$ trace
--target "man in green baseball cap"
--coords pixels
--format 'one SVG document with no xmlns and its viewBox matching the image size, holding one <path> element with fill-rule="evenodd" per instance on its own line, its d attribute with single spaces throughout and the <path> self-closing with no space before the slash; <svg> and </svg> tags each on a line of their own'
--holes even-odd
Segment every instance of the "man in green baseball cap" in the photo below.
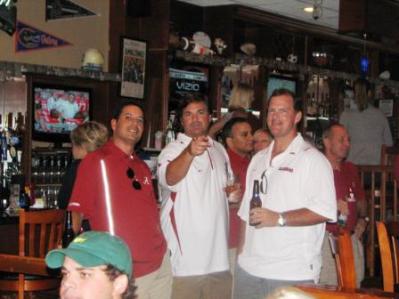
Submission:
<svg viewBox="0 0 399 299">
<path fill-rule="evenodd" d="M 62 268 L 62 279 L 60 291 L 60 299 L 66 299 L 76 298 L 85 299 L 93 298 L 100 299 L 125 299 L 134 298 L 134 280 L 132 276 L 132 261 L 130 251 L 128 247 L 123 240 L 106 232 L 90 231 L 82 234 L 77 237 L 71 242 L 67 248 L 53 250 L 48 253 L 46 257 L 46 263 L 49 268 Z"/>
</svg>

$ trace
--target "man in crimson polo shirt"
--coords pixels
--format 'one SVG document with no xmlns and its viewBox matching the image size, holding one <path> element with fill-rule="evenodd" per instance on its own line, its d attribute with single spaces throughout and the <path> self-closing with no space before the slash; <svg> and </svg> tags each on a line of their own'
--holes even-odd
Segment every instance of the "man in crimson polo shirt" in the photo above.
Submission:
<svg viewBox="0 0 399 299">
<path fill-rule="evenodd" d="M 223 136 L 224 142 L 227 148 L 227 152 L 230 160 L 232 170 L 236 180 L 239 185 L 239 190 L 229 190 L 229 187 L 225 188 L 227 193 L 234 192 L 239 192 L 238 202 L 230 202 L 229 209 L 230 213 L 229 224 L 229 243 L 230 265 L 233 274 L 236 261 L 236 251 L 239 244 L 240 238 L 239 239 L 240 234 L 241 220 L 237 214 L 242 197 L 245 190 L 246 174 L 254 146 L 253 145 L 253 140 L 252 129 L 247 119 L 239 117 L 237 118 L 233 118 L 227 122 L 223 128 Z"/>
<path fill-rule="evenodd" d="M 323 132 L 323 142 L 326 156 L 333 168 L 338 211 L 338 223 L 327 223 L 327 231 L 337 236 L 340 229 L 345 229 L 353 233 L 352 242 L 354 246 L 354 253 L 357 279 L 359 287 L 364 275 L 364 267 L 363 248 L 361 244 L 362 236 L 365 230 L 367 224 L 365 195 L 359 177 L 357 167 L 353 164 L 345 160 L 349 151 L 350 146 L 350 142 L 348 133 L 344 126 L 339 124 L 332 124 Z M 330 248 L 325 239 L 323 250 L 323 263 L 320 280 L 322 284 L 337 284 L 335 265 Z"/>
<path fill-rule="evenodd" d="M 172 278 L 170 263 L 166 248 L 166 242 L 161 230 L 159 215 L 151 180 L 151 172 L 144 162 L 139 159 L 134 152 L 134 148 L 141 138 L 144 127 L 143 110 L 133 101 L 123 101 L 115 110 L 111 123 L 113 137 L 101 148 L 87 155 L 80 164 L 68 209 L 74 212 L 74 227 L 77 232 L 82 218 L 88 219 L 93 230 L 100 231 L 107 231 L 120 237 L 127 243 L 132 252 L 138 299 L 145 298 L 170 298 Z"/>
</svg>

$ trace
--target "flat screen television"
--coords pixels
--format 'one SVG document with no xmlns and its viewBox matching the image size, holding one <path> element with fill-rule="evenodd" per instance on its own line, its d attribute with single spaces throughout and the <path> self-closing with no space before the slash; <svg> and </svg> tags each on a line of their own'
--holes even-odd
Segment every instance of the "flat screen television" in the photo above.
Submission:
<svg viewBox="0 0 399 299">
<path fill-rule="evenodd" d="M 33 114 L 32 119 L 32 139 L 37 140 L 58 143 L 70 141 L 69 135 L 71 131 L 79 125 L 91 119 L 91 111 L 92 93 L 90 89 L 78 87 L 38 84 L 33 84 L 32 96 L 33 100 L 32 110 Z"/>
<path fill-rule="evenodd" d="M 283 88 L 287 89 L 296 94 L 296 81 L 294 78 L 277 75 L 272 75 L 268 78 L 267 87 L 267 99 L 269 99 L 274 90 L 278 89 Z"/>
</svg>

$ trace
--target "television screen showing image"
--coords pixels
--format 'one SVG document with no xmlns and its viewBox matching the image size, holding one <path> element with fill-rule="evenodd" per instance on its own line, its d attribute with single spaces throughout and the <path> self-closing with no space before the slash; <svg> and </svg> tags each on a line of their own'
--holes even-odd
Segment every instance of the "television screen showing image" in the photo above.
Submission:
<svg viewBox="0 0 399 299">
<path fill-rule="evenodd" d="M 56 87 L 37 85 L 33 89 L 33 96 L 34 100 L 33 107 L 33 139 L 45 140 L 51 142 L 52 138 L 57 139 L 62 139 L 67 142 L 70 132 L 79 125 L 89 120 L 91 90 L 81 88 L 65 87 Z"/>
<path fill-rule="evenodd" d="M 282 88 L 288 89 L 289 90 L 295 94 L 296 92 L 296 83 L 295 79 L 287 78 L 284 77 L 270 76 L 268 80 L 267 87 L 267 98 L 269 99 L 274 90 Z"/>
</svg>

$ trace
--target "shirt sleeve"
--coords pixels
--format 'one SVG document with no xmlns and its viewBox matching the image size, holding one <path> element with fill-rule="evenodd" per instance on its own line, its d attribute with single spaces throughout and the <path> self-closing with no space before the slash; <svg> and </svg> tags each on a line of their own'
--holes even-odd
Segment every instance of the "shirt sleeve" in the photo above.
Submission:
<svg viewBox="0 0 399 299">
<path fill-rule="evenodd" d="M 385 124 L 384 129 L 383 135 L 384 133 L 384 144 L 388 146 L 392 146 L 393 144 L 392 136 L 389 124 L 387 119 L 384 115 L 384 120 Z"/>
<path fill-rule="evenodd" d="M 89 154 L 89 155 L 84 158 L 80 164 L 77 173 L 77 175 L 68 207 L 67 209 L 71 211 L 82 213 L 84 216 L 84 218 L 90 218 L 93 214 L 95 210 L 95 201 L 100 189 L 99 188 L 99 184 L 101 183 L 100 168 L 100 161 Z"/>
<path fill-rule="evenodd" d="M 182 152 L 178 149 L 174 143 L 169 143 L 168 146 L 164 148 L 158 158 L 158 163 L 157 172 L 158 182 L 161 186 L 161 187 L 166 189 L 170 191 L 171 192 L 179 192 L 180 182 L 172 186 L 167 184 L 166 179 L 166 171 L 169 164 L 171 162 Z"/>
<path fill-rule="evenodd" d="M 332 222 L 336 222 L 337 212 L 337 206 L 333 172 L 330 164 L 326 158 L 320 153 L 318 152 L 313 154 L 309 160 L 309 169 L 307 177 L 304 182 L 306 198 L 305 207 L 306 208 L 317 214 L 327 218 Z"/>
</svg>

